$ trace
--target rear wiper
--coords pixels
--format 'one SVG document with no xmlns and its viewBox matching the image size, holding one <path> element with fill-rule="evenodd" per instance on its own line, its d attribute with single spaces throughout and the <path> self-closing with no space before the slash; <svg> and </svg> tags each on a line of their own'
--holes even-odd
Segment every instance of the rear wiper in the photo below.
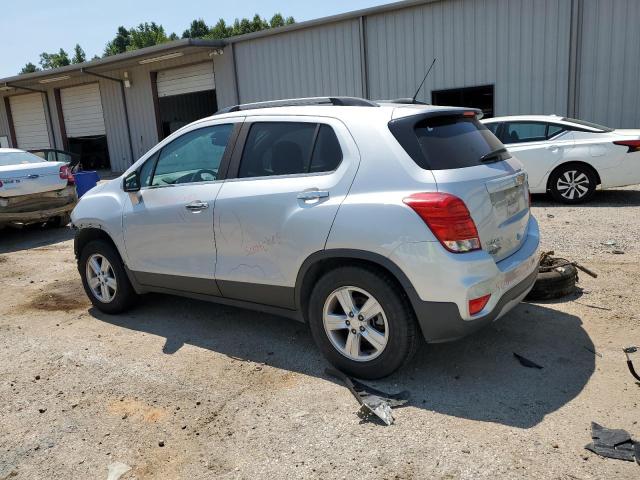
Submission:
<svg viewBox="0 0 640 480">
<path fill-rule="evenodd" d="M 500 159 L 505 159 L 501 157 L 504 155 L 502 154 L 508 153 L 508 150 L 504 147 L 502 147 L 486 154 L 481 157 L 480 157 L 479 161 L 482 162 L 486 162 L 500 157 Z M 509 158 L 509 156 L 508 156 L 504 158 Z"/>
</svg>

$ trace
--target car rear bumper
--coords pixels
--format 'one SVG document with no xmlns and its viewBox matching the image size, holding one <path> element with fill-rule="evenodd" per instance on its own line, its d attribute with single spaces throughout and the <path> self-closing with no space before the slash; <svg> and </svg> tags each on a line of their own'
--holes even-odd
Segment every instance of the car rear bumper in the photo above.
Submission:
<svg viewBox="0 0 640 480">
<path fill-rule="evenodd" d="M 72 211 L 77 201 L 77 196 L 74 187 L 70 186 L 57 191 L 5 198 L 0 198 L 0 223 L 32 223 L 46 220 L 50 218 L 66 214 Z"/>
<path fill-rule="evenodd" d="M 519 303 L 533 286 L 537 276 L 538 264 L 539 230 L 536 220 L 531 216 L 521 248 L 508 257 L 496 263 L 487 252 L 480 251 L 463 254 L 454 254 L 447 252 L 437 242 L 423 242 L 405 245 L 396 249 L 389 259 L 405 273 L 412 287 L 408 293 L 425 339 L 432 343 L 454 340 L 469 334 L 505 314 Z M 479 298 L 491 294 L 485 309 L 474 315 L 470 314 L 468 305 L 470 300 Z"/>
</svg>

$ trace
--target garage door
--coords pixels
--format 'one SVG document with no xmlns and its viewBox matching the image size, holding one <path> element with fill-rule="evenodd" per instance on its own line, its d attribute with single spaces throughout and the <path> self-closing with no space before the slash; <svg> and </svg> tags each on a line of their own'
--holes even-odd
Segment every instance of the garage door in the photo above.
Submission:
<svg viewBox="0 0 640 480">
<path fill-rule="evenodd" d="M 76 87 L 66 88 L 60 90 L 63 115 L 65 124 L 66 134 L 68 138 L 74 138 L 101 135 L 106 134 L 99 84 L 93 83 Z"/>
<path fill-rule="evenodd" d="M 9 99 L 14 128 L 18 147 L 25 150 L 34 149 L 50 148 L 50 144 L 48 131 L 42 94 L 38 93 L 13 96 Z"/>
<path fill-rule="evenodd" d="M 198 64 L 185 67 L 167 70 L 158 72 L 157 79 L 157 85 L 158 97 L 165 97 L 215 89 L 213 66 L 211 61 L 206 63 Z"/>
</svg>

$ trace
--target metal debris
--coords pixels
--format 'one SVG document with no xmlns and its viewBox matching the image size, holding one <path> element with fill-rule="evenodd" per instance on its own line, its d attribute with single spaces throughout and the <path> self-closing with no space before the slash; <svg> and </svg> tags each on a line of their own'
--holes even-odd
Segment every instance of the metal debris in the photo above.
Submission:
<svg viewBox="0 0 640 480">
<path fill-rule="evenodd" d="M 633 441 L 630 435 L 627 431 L 620 429 L 608 429 L 592 421 L 591 426 L 592 431 L 591 435 L 593 442 L 586 445 L 586 449 L 604 457 L 628 461 L 634 461 L 634 457 L 639 464 L 640 459 L 635 457 L 635 453 L 638 449 L 638 443 Z"/>
<path fill-rule="evenodd" d="M 640 377 L 634 368 L 630 355 L 631 354 L 636 353 L 639 349 L 635 346 L 631 346 L 623 349 L 624 354 L 625 353 L 627 360 L 627 365 L 629 370 L 632 375 L 636 380 L 640 381 Z"/>
<path fill-rule="evenodd" d="M 107 480 L 119 480 L 122 475 L 132 469 L 131 467 L 121 462 L 115 462 L 108 465 L 108 475 Z"/>
<path fill-rule="evenodd" d="M 520 355 L 514 352 L 513 354 L 515 358 L 519 361 L 521 365 L 528 368 L 543 369 L 544 367 Z"/>
<path fill-rule="evenodd" d="M 589 275 L 594 278 L 599 277 L 596 273 L 585 267 L 575 262 L 560 258 L 553 258 L 554 251 L 542 252 L 540 256 L 540 261 L 539 272 L 549 271 L 570 265 L 571 265 Z"/>
<path fill-rule="evenodd" d="M 395 394 L 389 394 L 378 390 L 352 379 L 343 373 L 335 369 L 328 368 L 324 371 L 329 375 L 342 381 L 361 405 L 361 411 L 367 416 L 374 415 L 382 420 L 386 425 L 390 425 L 394 422 L 394 418 L 391 409 L 407 404 L 409 396 L 409 392 L 405 391 Z"/>
</svg>

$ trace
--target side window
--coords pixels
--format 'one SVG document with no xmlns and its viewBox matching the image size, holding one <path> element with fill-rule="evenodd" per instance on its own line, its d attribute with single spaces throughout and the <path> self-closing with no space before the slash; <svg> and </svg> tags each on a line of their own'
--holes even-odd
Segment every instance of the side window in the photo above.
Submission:
<svg viewBox="0 0 640 480">
<path fill-rule="evenodd" d="M 233 128 L 233 124 L 226 124 L 206 127 L 186 133 L 172 141 L 161 150 L 150 186 L 160 186 L 217 180 L 218 170 Z"/>
<path fill-rule="evenodd" d="M 546 140 L 546 124 L 537 122 L 513 122 L 509 123 L 506 123 L 504 131 L 502 135 L 502 142 L 507 144 L 540 141 Z"/>
<path fill-rule="evenodd" d="M 491 123 L 485 124 L 486 128 L 488 129 L 496 136 L 498 135 L 498 131 L 500 124 L 500 123 L 495 122 L 497 123 Z"/>
<path fill-rule="evenodd" d="M 547 139 L 553 138 L 554 137 L 559 134 L 565 130 L 562 126 L 554 124 L 548 124 L 547 127 L 547 136 L 546 134 Z"/>
<path fill-rule="evenodd" d="M 140 169 L 140 187 L 148 187 L 151 183 L 151 176 L 156 162 L 160 152 L 157 152 L 149 158 L 145 162 Z"/>
<path fill-rule="evenodd" d="M 304 173 L 308 172 L 317 123 L 271 122 L 257 122 L 252 125 L 248 135 L 242 155 L 238 177 L 244 178 Z"/>
<path fill-rule="evenodd" d="M 335 170 L 342 161 L 342 151 L 338 140 L 333 129 L 327 125 L 320 125 L 310 165 L 309 172 L 327 172 Z"/>
</svg>

